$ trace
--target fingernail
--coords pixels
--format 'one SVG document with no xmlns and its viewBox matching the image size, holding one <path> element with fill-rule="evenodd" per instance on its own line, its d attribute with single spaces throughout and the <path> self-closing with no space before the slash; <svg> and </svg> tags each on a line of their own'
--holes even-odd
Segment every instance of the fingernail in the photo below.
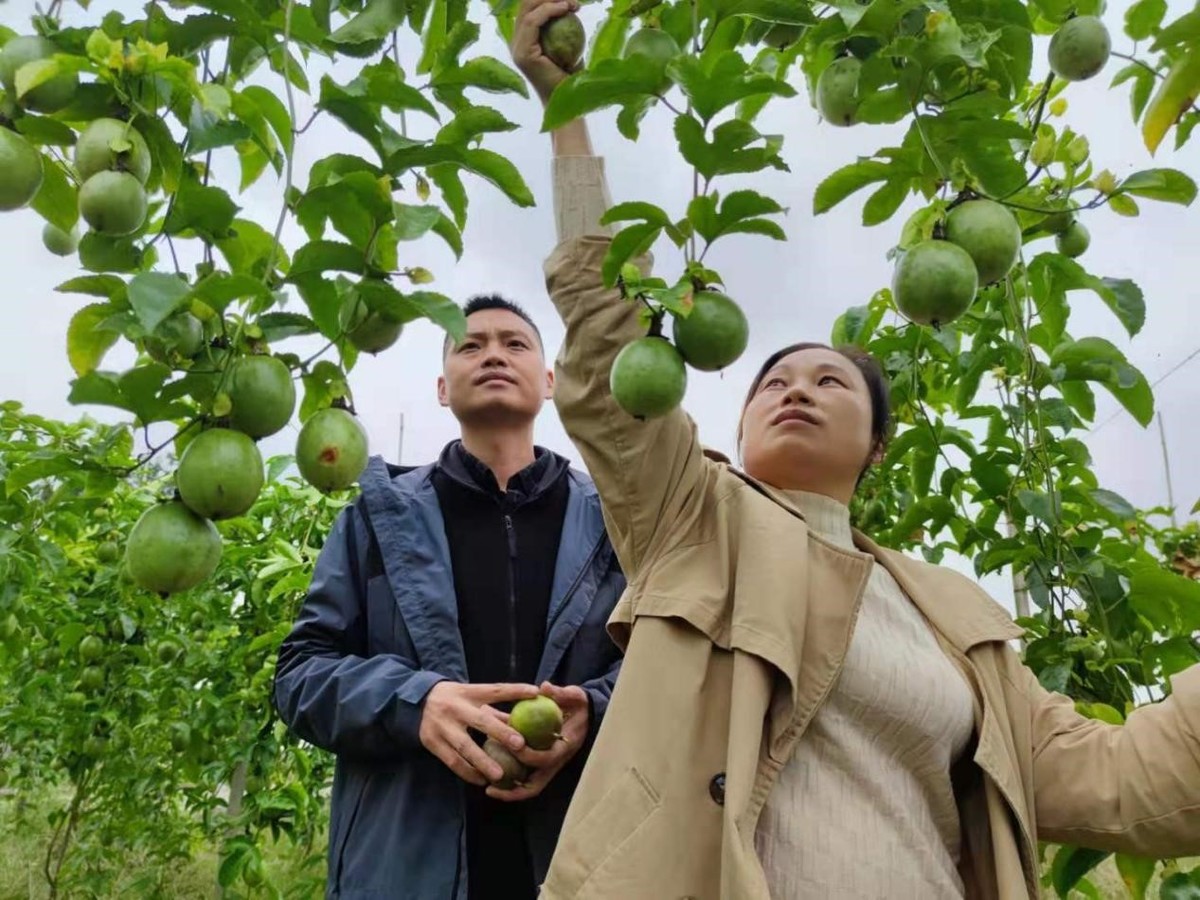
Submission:
<svg viewBox="0 0 1200 900">
<path fill-rule="evenodd" d="M 515 749 L 520 749 L 523 745 L 524 742 L 522 738 L 514 736 L 510 738 L 510 745 Z"/>
</svg>

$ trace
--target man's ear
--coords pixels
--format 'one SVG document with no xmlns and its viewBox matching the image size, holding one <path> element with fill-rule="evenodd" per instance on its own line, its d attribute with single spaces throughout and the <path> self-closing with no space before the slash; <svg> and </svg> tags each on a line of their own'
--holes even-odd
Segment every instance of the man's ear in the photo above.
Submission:
<svg viewBox="0 0 1200 900">
<path fill-rule="evenodd" d="M 553 398 L 555 390 L 555 374 L 553 369 L 547 369 L 545 373 L 546 377 L 546 389 L 544 395 L 544 400 L 550 400 Z"/>
<path fill-rule="evenodd" d="M 439 375 L 437 379 L 437 396 L 439 404 L 443 407 L 449 407 L 449 400 L 446 380 L 444 375 Z"/>
</svg>

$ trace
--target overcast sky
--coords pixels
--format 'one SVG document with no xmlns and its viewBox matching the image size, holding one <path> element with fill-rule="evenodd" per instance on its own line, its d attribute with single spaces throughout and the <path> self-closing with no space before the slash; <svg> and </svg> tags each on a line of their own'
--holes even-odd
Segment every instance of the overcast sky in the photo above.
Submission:
<svg viewBox="0 0 1200 900">
<path fill-rule="evenodd" d="M 834 318 L 848 306 L 862 304 L 891 278 L 886 254 L 918 200 L 913 197 L 891 222 L 865 229 L 859 220 L 867 189 L 823 216 L 812 216 L 811 197 L 818 182 L 839 167 L 900 140 L 905 125 L 835 128 L 819 122 L 798 77 L 799 97 L 772 103 L 760 118 L 760 131 L 786 135 L 783 153 L 792 170 L 726 181 L 721 190 L 756 186 L 790 208 L 783 222 L 789 242 L 740 235 L 720 240 L 709 258 L 751 319 L 750 345 L 742 360 L 721 374 L 690 373 L 686 402 L 708 444 L 731 454 L 739 402 L 756 365 L 776 347 L 798 339 L 827 340 Z M 487 182 L 466 175 L 470 204 L 465 253 L 459 262 L 436 236 L 402 246 L 401 264 L 426 266 L 437 276 L 432 287 L 460 301 L 477 292 L 500 292 L 524 304 L 542 328 L 551 357 L 561 341 L 562 328 L 545 294 L 541 265 L 554 243 L 548 138 L 538 132 L 540 111 L 534 100 L 476 93 L 473 100 L 497 107 L 522 129 L 488 137 L 486 145 L 519 165 L 539 204 L 519 210 Z M 1103 209 L 1086 216 L 1093 244 L 1081 261 L 1096 275 L 1134 279 L 1145 292 L 1148 312 L 1145 330 L 1133 341 L 1095 295 L 1073 293 L 1072 335 L 1099 335 L 1116 343 L 1153 383 L 1200 348 L 1195 267 L 1185 256 L 1196 252 L 1200 211 L 1144 200 L 1139 219 L 1125 219 Z M 53 292 L 54 286 L 80 273 L 76 258 L 53 257 L 41 246 L 41 220 L 31 209 L 0 215 L 0 270 L 6 274 L 5 327 L 0 330 L 0 395 L 43 415 L 72 419 L 86 412 L 65 402 L 72 373 L 65 357 L 66 323 L 87 298 Z M 370 434 L 372 452 L 397 460 L 401 415 L 404 419 L 403 462 L 428 462 L 456 432 L 454 420 L 435 401 L 442 332 L 427 322 L 410 325 L 398 344 L 376 358 L 364 357 L 350 375 L 357 409 Z M 1108 82 L 1124 63 L 1113 59 L 1099 77 L 1068 89 L 1069 109 L 1061 120 L 1089 137 L 1097 169 L 1109 168 L 1120 177 L 1149 166 L 1174 166 L 1200 178 L 1200 140 L 1172 153 L 1173 133 L 1152 161 L 1129 114 L 1128 84 L 1109 91 Z M 628 143 L 615 129 L 613 112 L 601 112 L 592 119 L 594 144 L 607 161 L 614 202 L 648 199 L 679 217 L 691 195 L 691 175 L 676 154 L 669 111 L 658 109 L 648 115 L 639 144 Z M 1143 428 L 1122 412 L 1087 438 L 1101 483 L 1142 507 L 1167 503 L 1166 483 L 1157 427 Z M 1164 423 L 1181 519 L 1200 496 L 1200 469 L 1189 460 L 1197 436 L 1200 360 L 1193 360 L 1154 389 Z M 311 162 L 336 151 L 372 156 L 364 142 L 323 116 L 297 142 L 297 184 L 304 188 Z M 218 152 L 215 163 L 244 215 L 270 226 L 279 212 L 280 188 L 270 174 L 243 195 L 236 194 L 236 162 L 232 149 Z M 112 8 L 137 17 L 140 5 L 126 0 L 94 0 L 87 12 L 68 1 L 64 19 L 72 26 L 97 21 Z M 536 441 L 577 460 L 577 455 L 548 404 L 537 426 Z M 10 0 L 0 5 L 0 23 L 26 32 L 33 0 Z M 1104 14 L 1118 50 L 1132 49 L 1120 28 L 1127 3 L 1119 0 Z M 671 244 L 656 247 L 660 271 L 673 280 L 682 261 Z M 264 455 L 291 451 L 296 424 L 263 443 Z M 486 28 L 482 41 L 469 52 L 508 58 L 503 42 Z M 120 370 L 133 362 L 128 347 L 111 351 L 103 368 Z M 1099 389 L 1097 423 L 1104 423 L 1119 406 Z M 1035 48 L 1034 78 L 1045 77 L 1045 38 Z M 989 578 L 986 587 L 1006 603 L 1010 600 L 1004 578 Z M 429 134 L 429 121 L 409 116 L 410 136 Z M 298 121 L 307 121 L 313 100 L 298 94 Z M 284 241 L 293 251 L 303 239 L 290 222 Z M 121 416 L 116 412 L 93 407 L 86 411 L 109 421 Z M 599 20 L 599 10 L 591 6 L 582 13 L 589 28 Z M 1043 240 L 1027 248 L 1027 257 L 1053 246 Z M 1168 20 L 1185 11 L 1185 4 L 1172 0 Z M 322 68 L 313 60 L 308 73 L 315 86 Z M 303 352 L 308 343 L 293 340 L 284 346 Z M 401 59 L 415 60 L 413 38 Z"/>
</svg>

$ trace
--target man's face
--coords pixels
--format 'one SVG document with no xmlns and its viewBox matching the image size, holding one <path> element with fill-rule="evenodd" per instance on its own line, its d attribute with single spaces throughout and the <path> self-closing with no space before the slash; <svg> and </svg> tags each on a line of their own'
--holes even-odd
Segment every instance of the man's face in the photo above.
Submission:
<svg viewBox="0 0 1200 900">
<path fill-rule="evenodd" d="M 441 404 L 450 408 L 458 421 L 465 425 L 492 425 L 501 426 L 531 422 L 538 414 L 544 402 L 553 396 L 553 372 L 547 369 L 541 345 L 533 328 L 517 314 L 502 308 L 473 312 L 467 319 L 467 335 L 461 343 L 451 346 L 445 355 L 443 375 L 438 378 L 438 397 Z"/>
</svg>

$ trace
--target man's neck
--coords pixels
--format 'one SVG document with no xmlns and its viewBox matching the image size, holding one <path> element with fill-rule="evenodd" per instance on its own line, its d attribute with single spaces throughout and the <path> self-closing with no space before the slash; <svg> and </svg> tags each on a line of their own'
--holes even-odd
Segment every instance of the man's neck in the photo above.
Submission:
<svg viewBox="0 0 1200 900">
<path fill-rule="evenodd" d="M 490 428 L 484 433 L 464 427 L 462 431 L 463 446 L 468 452 L 491 470 L 500 489 L 506 491 L 508 482 L 512 477 L 535 461 L 532 425 L 502 430 Z"/>
</svg>

